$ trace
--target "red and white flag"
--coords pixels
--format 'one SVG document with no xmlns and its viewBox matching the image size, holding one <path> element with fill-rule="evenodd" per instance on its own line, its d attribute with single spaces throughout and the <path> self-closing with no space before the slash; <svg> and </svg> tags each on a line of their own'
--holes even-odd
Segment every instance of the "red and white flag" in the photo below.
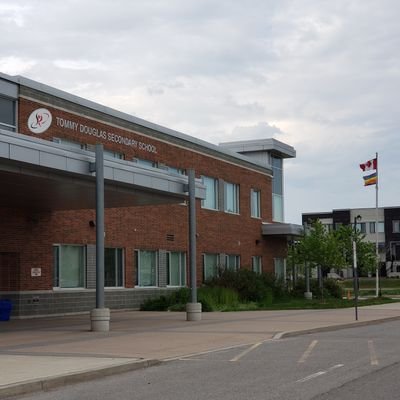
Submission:
<svg viewBox="0 0 400 400">
<path fill-rule="evenodd" d="M 364 171 L 375 170 L 377 169 L 377 159 L 375 158 L 373 159 L 368 161 L 362 164 L 360 164 L 360 168 Z"/>
</svg>

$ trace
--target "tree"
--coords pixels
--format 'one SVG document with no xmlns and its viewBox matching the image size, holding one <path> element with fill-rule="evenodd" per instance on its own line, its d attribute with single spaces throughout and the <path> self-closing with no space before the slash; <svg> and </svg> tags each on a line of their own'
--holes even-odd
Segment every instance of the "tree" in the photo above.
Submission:
<svg viewBox="0 0 400 400">
<path fill-rule="evenodd" d="M 342 249 L 342 245 L 339 240 L 339 237 L 333 232 L 328 232 L 326 228 L 318 219 L 311 226 L 303 235 L 298 242 L 296 246 L 292 246 L 289 250 L 289 258 L 297 264 L 302 264 L 307 263 L 312 267 L 320 266 L 323 274 L 326 275 L 330 268 L 341 268 L 345 263 L 344 255 Z"/>
</svg>

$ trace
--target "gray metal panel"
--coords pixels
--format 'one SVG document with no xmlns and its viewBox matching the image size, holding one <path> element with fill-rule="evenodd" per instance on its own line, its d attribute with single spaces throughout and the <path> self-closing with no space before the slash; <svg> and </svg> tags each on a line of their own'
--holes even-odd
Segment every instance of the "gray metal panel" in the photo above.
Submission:
<svg viewBox="0 0 400 400">
<path fill-rule="evenodd" d="M 90 244 L 86 246 L 86 287 L 89 289 L 95 289 L 96 287 L 96 246 L 91 244 Z"/>
<path fill-rule="evenodd" d="M 40 151 L 35 149 L 29 148 L 25 146 L 21 145 L 17 145 L 11 144 L 10 147 L 10 158 L 15 161 L 19 161 L 34 164 L 40 165 Z"/>
<path fill-rule="evenodd" d="M 160 249 L 158 253 L 158 286 L 161 287 L 166 287 L 168 282 L 167 277 L 167 252 L 166 250 L 162 250 Z"/>
<path fill-rule="evenodd" d="M 18 85 L 7 80 L 1 79 L 1 73 L 0 75 L 0 95 L 8 97 L 13 99 L 17 99 L 18 97 Z"/>
<path fill-rule="evenodd" d="M 1 142 L 0 140 L 0 157 L 9 158 L 10 158 L 10 144 L 5 142 Z"/>
<path fill-rule="evenodd" d="M 301 236 L 303 232 L 303 227 L 302 225 L 283 223 L 262 223 L 262 234 L 268 236 Z"/>
<path fill-rule="evenodd" d="M 67 169 L 67 161 L 66 157 L 59 155 L 43 152 L 41 152 L 40 155 L 40 165 L 47 167 L 61 169 Z"/>
</svg>

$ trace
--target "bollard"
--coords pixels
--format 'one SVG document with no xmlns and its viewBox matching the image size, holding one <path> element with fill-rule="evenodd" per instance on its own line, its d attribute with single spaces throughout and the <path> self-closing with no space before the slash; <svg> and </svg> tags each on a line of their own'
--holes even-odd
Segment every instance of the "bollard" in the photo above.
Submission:
<svg viewBox="0 0 400 400">
<path fill-rule="evenodd" d="M 110 319 L 110 310 L 107 308 L 96 308 L 98 309 L 93 309 L 90 314 L 91 324 L 91 331 L 107 332 L 109 331 Z"/>
<path fill-rule="evenodd" d="M 187 317 L 187 321 L 200 321 L 202 317 L 202 307 L 201 303 L 187 303 L 186 306 Z"/>
</svg>

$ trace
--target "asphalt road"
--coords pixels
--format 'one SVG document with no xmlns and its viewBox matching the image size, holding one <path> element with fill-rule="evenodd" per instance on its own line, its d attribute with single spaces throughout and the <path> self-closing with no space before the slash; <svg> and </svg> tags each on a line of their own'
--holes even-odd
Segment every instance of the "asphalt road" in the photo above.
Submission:
<svg viewBox="0 0 400 400">
<path fill-rule="evenodd" d="M 159 366 L 89 382 L 65 387 L 45 393 L 39 393 L 29 396 L 19 397 L 26 399 L 56 400 L 131 399 L 151 400 L 204 399 L 232 400 L 237 399 L 283 399 L 287 400 L 318 399 L 364 399 L 396 399 L 400 397 L 400 321 L 323 333 L 313 334 L 278 340 L 272 340 L 247 346 L 232 348 L 169 361 Z"/>
</svg>

